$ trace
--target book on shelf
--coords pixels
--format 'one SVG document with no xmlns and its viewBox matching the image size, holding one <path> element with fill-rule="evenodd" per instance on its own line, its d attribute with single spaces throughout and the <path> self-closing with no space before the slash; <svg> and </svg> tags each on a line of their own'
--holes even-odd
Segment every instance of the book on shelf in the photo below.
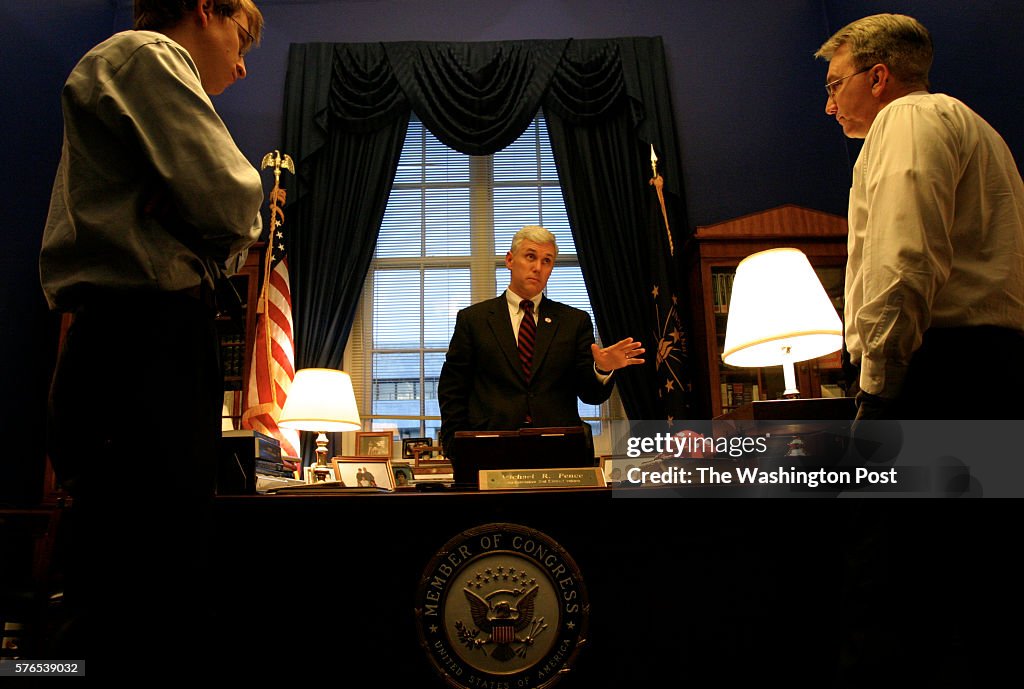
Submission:
<svg viewBox="0 0 1024 689">
<path fill-rule="evenodd" d="M 712 277 L 713 312 L 727 314 L 729 310 L 729 305 L 731 297 L 731 292 L 734 279 L 734 273 L 720 272 L 713 272 Z"/>
<path fill-rule="evenodd" d="M 740 406 L 752 402 L 761 400 L 759 384 L 753 383 L 735 382 L 731 383 L 723 382 L 720 386 L 721 404 L 723 408 Z"/>
</svg>

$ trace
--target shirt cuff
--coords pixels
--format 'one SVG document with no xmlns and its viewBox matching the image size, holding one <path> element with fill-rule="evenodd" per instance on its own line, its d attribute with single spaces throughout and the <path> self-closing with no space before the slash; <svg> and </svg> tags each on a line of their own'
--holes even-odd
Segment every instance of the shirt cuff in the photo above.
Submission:
<svg viewBox="0 0 1024 689">
<path fill-rule="evenodd" d="M 888 399 L 896 398 L 902 388 L 908 367 L 883 360 L 876 360 L 866 356 L 861 360 L 860 389 L 869 394 Z"/>
<path fill-rule="evenodd" d="M 614 371 L 603 373 L 599 371 L 595 362 L 593 365 L 593 369 L 596 377 L 602 384 L 606 383 L 613 375 Z"/>
</svg>

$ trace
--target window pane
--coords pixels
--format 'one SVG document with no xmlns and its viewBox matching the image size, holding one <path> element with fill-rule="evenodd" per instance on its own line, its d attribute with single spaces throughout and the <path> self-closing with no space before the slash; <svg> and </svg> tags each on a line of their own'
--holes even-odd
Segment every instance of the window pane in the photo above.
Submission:
<svg viewBox="0 0 1024 689">
<path fill-rule="evenodd" d="M 439 406 L 437 398 L 437 385 L 445 357 L 444 353 L 424 353 L 424 412 L 425 416 L 440 416 Z"/>
<path fill-rule="evenodd" d="M 423 347 L 446 349 L 453 331 L 458 311 L 470 305 L 471 288 L 470 283 L 470 269 L 431 269 L 424 271 L 424 336 Z"/>
<path fill-rule="evenodd" d="M 536 118 L 518 139 L 504 149 L 494 154 L 494 179 L 496 183 L 527 179 L 558 183 L 558 179 L 545 119 L 541 116 Z"/>
<path fill-rule="evenodd" d="M 532 125 L 518 140 L 502 150 L 494 154 L 494 182 L 524 180 L 538 180 L 540 175 L 539 148 L 535 129 Z"/>
<path fill-rule="evenodd" d="M 471 254 L 470 241 L 471 237 L 470 228 L 469 188 L 432 189 L 426 194 L 425 205 L 426 256 L 467 256 Z M 415 244 L 419 247 L 419 237 L 415 237 Z"/>
<path fill-rule="evenodd" d="M 568 221 L 561 189 L 557 187 L 545 187 L 541 189 L 542 205 L 542 225 L 554 234 L 561 251 L 576 254 L 574 241 Z"/>
<path fill-rule="evenodd" d="M 469 156 L 460 153 L 443 145 L 427 130 L 425 135 L 426 141 L 425 170 L 424 181 L 428 183 L 448 183 L 457 182 L 468 183 L 470 176 L 469 172 L 470 162 Z"/>
<path fill-rule="evenodd" d="M 375 255 L 382 258 L 393 257 L 417 257 L 422 254 L 421 239 L 423 221 L 422 202 L 422 191 L 418 189 L 393 189 L 386 208 L 375 251 Z"/>
<path fill-rule="evenodd" d="M 374 393 L 372 403 L 372 415 L 377 416 L 397 415 L 402 416 L 417 416 L 421 415 L 420 394 L 420 356 L 419 352 L 409 353 L 378 353 L 373 354 L 372 372 Z"/>
<path fill-rule="evenodd" d="M 469 183 L 469 157 L 443 145 L 423 125 L 419 120 L 414 118 L 410 121 L 395 178 L 395 185 L 454 182 Z"/>
<path fill-rule="evenodd" d="M 440 427 L 441 423 L 439 419 L 426 419 L 424 422 L 424 426 L 425 430 L 424 437 L 429 437 L 434 439 L 435 445 L 438 444 L 438 439 L 440 435 Z"/>
<path fill-rule="evenodd" d="M 418 348 L 420 344 L 420 310 L 421 279 L 419 270 L 388 269 L 375 271 L 373 302 L 374 311 L 373 332 L 373 348 Z"/>
<path fill-rule="evenodd" d="M 541 225 L 553 233 L 559 248 L 559 255 L 574 255 L 576 250 L 568 222 L 560 187 L 540 187 L 535 185 L 531 187 L 523 186 L 506 186 L 494 188 L 494 201 L 495 248 L 500 255 L 508 251 L 514 234 L 525 225 Z"/>
<path fill-rule="evenodd" d="M 581 418 L 600 418 L 600 406 L 586 404 L 578 400 L 578 408 Z M 600 425 L 600 421 L 591 421 L 590 423 L 595 433 L 599 432 Z"/>
</svg>

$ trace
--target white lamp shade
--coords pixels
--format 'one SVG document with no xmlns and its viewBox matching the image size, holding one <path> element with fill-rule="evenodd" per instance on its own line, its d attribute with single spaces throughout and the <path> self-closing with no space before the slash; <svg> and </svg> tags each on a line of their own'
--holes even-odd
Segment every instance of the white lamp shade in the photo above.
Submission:
<svg viewBox="0 0 1024 689">
<path fill-rule="evenodd" d="M 744 259 L 737 267 L 730 299 L 723 359 L 726 364 L 743 367 L 777 366 L 787 360 L 796 362 L 823 356 L 842 348 L 842 322 L 806 256 L 801 251 L 791 248 L 780 248 L 755 253 Z"/>
<path fill-rule="evenodd" d="M 281 427 L 302 430 L 321 432 L 340 432 L 360 430 L 361 424 L 350 376 L 342 371 L 330 369 L 308 368 L 296 372 L 278 422 Z"/>
</svg>

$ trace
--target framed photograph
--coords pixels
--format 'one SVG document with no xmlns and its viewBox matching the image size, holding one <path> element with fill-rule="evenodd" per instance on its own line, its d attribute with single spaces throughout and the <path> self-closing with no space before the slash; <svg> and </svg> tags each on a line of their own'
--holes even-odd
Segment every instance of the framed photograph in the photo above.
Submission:
<svg viewBox="0 0 1024 689">
<path fill-rule="evenodd" d="M 603 455 L 600 459 L 600 467 L 608 484 L 629 483 L 629 471 L 636 468 L 642 471 L 664 471 L 666 467 L 657 456 L 647 455 L 636 457 L 630 457 L 626 455 Z M 641 476 L 634 473 L 634 480 L 639 481 Z"/>
<path fill-rule="evenodd" d="M 333 457 L 334 475 L 348 487 L 379 488 L 395 491 L 396 484 L 395 477 L 389 457 L 378 458 L 364 457 Z"/>
<path fill-rule="evenodd" d="M 376 457 L 391 458 L 392 452 L 393 435 L 391 431 L 383 431 L 379 432 L 356 432 L 356 456 L 363 457 Z"/>
<path fill-rule="evenodd" d="M 409 462 L 392 462 L 392 467 L 395 483 L 396 490 L 406 488 L 412 488 L 414 479 L 413 468 Z"/>
<path fill-rule="evenodd" d="M 433 446 L 433 439 L 425 437 L 423 438 L 406 438 L 402 439 L 402 459 L 406 460 L 415 461 L 418 453 L 415 451 Z"/>
<path fill-rule="evenodd" d="M 337 479 L 336 469 L 332 466 L 328 466 L 327 470 L 328 472 L 327 476 L 318 480 L 314 473 L 314 466 L 308 466 L 303 468 L 303 478 L 306 484 L 322 483 L 329 482 L 335 482 Z"/>
<path fill-rule="evenodd" d="M 649 458 L 637 457 L 639 458 L 632 458 L 625 455 L 603 455 L 600 459 L 600 466 L 605 477 L 606 482 L 611 483 L 618 483 L 627 481 L 627 472 L 634 467 L 638 467 Z"/>
</svg>

